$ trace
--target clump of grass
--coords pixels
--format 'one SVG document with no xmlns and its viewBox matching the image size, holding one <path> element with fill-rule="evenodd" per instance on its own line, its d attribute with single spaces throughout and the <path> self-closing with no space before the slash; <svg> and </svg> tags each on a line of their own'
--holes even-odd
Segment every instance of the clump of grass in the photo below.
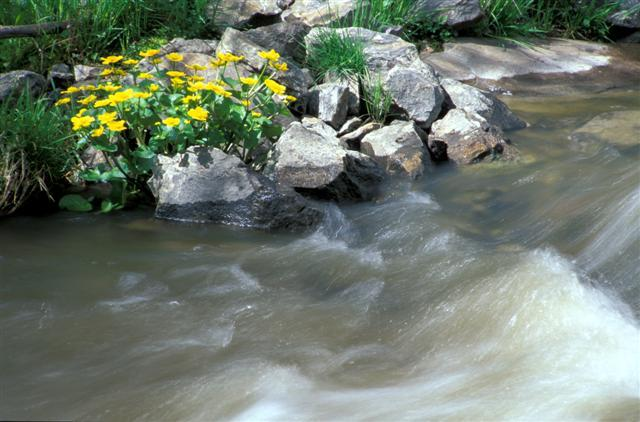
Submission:
<svg viewBox="0 0 640 422">
<path fill-rule="evenodd" d="M 584 39 L 606 39 L 611 25 L 606 19 L 619 7 L 619 1 L 583 0 L 578 2 L 566 0 L 481 0 L 481 5 L 487 17 L 484 22 L 476 31 L 480 35 L 486 35 L 513 40 L 520 38 L 528 38 L 548 35 Z"/>
<path fill-rule="evenodd" d="M 307 64 L 316 77 L 316 81 L 322 81 L 329 74 L 339 77 L 358 77 L 366 72 L 366 61 L 364 53 L 364 45 L 362 41 L 343 31 L 331 29 L 327 29 L 320 32 L 315 40 L 307 46 Z"/>
<path fill-rule="evenodd" d="M 374 75 L 366 71 L 361 80 L 363 97 L 364 102 L 367 113 L 367 117 L 373 121 L 384 124 L 388 119 L 393 101 L 392 97 L 384 87 L 379 75 Z"/>
<path fill-rule="evenodd" d="M 69 63 L 95 61 L 99 56 L 111 51 L 126 49 L 131 43 L 144 37 L 153 35 L 190 37 L 208 35 L 214 27 L 206 16 L 212 2 L 207 0 L 11 0 L 6 0 L 0 13 L 0 25 L 15 25 L 48 22 L 72 21 L 72 29 L 61 34 L 42 35 L 36 38 L 4 40 L 0 42 L 0 68 L 10 69 L 23 66 L 43 73 L 55 60 Z M 213 10 L 218 1 L 213 1 Z"/>
<path fill-rule="evenodd" d="M 66 120 L 59 111 L 51 107 L 47 99 L 34 99 L 26 90 L 14 102 L 8 100 L 0 105 L 0 145 L 0 216 L 10 214 L 18 210 L 34 192 L 41 191 L 50 196 L 51 189 L 64 181 L 66 175 L 76 163 L 76 156 L 74 146 L 67 128 Z"/>
</svg>

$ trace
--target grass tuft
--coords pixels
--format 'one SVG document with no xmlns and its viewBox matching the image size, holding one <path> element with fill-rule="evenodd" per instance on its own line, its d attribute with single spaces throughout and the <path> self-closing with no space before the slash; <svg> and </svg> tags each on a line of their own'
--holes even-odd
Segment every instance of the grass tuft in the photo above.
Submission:
<svg viewBox="0 0 640 422">
<path fill-rule="evenodd" d="M 317 38 L 308 47 L 308 57 L 307 64 L 314 74 L 318 82 L 324 80 L 326 75 L 333 75 L 339 77 L 357 77 L 364 74 L 366 70 L 366 62 L 364 52 L 364 44 L 359 40 L 342 31 L 331 29 L 329 28 L 320 32 Z"/>
</svg>

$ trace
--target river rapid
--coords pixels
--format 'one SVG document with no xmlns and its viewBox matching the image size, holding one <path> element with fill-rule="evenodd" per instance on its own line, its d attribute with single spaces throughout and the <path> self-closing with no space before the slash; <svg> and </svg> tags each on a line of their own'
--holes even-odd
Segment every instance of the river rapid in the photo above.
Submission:
<svg viewBox="0 0 640 422">
<path fill-rule="evenodd" d="M 17 217 L 0 221 L 0 419 L 151 421 L 198 420 L 266 421 L 304 420 L 640 420 L 640 146 L 568 140 L 569 133 L 596 115 L 607 111 L 640 109 L 639 92 L 621 91 L 581 97 L 543 98 L 506 98 L 511 108 L 532 126 L 510 135 L 522 153 L 520 164 L 495 163 L 459 168 L 444 166 L 432 169 L 420 181 L 389 186 L 384 196 L 375 203 L 328 207 L 329 217 L 318 231 L 301 235 L 265 233 L 219 226 L 178 224 L 154 220 L 149 210 L 104 216 L 60 213 L 46 218 Z"/>
</svg>

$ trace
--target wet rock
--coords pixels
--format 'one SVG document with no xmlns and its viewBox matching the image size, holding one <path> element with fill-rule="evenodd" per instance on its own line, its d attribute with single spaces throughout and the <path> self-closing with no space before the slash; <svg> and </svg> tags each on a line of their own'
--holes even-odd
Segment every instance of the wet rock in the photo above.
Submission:
<svg viewBox="0 0 640 422">
<path fill-rule="evenodd" d="M 0 74 L 0 102 L 4 101 L 10 97 L 20 95 L 26 90 L 33 96 L 37 96 L 44 92 L 46 85 L 46 80 L 42 75 L 26 70 L 17 70 Z"/>
<path fill-rule="evenodd" d="M 239 28 L 268 25 L 277 22 L 283 9 L 279 5 L 277 0 L 225 0 L 218 3 L 215 18 L 215 23 L 224 27 L 229 26 Z"/>
<path fill-rule="evenodd" d="M 487 159 L 493 159 L 499 156 L 506 160 L 517 158 L 517 151 L 504 136 L 500 130 L 492 125 L 483 117 L 476 113 L 459 109 L 453 109 L 448 112 L 443 119 L 436 121 L 432 126 L 428 141 L 432 154 L 438 161 L 442 161 L 442 153 L 446 151 L 448 159 L 458 164 L 472 164 Z M 442 143 L 446 144 L 445 148 Z"/>
<path fill-rule="evenodd" d="M 337 136 L 340 137 L 356 130 L 362 126 L 363 124 L 363 120 L 358 117 L 353 117 L 344 123 L 340 128 L 337 133 Z"/>
<path fill-rule="evenodd" d="M 339 129 L 341 125 L 345 122 L 347 116 L 348 108 L 349 92 L 346 85 L 339 83 L 325 83 L 314 87 L 309 91 L 308 108 L 308 112 L 312 115 L 317 117 L 330 125 L 335 129 Z"/>
<path fill-rule="evenodd" d="M 322 212 L 310 206 L 306 200 L 291 190 L 277 187 L 272 181 L 248 168 L 242 161 L 215 148 L 191 147 L 183 154 L 179 154 L 173 157 L 158 156 L 153 176 L 149 184 L 157 200 L 156 214 L 157 218 L 190 222 L 207 222 L 264 229 L 301 230 L 315 225 L 322 219 Z"/>
<path fill-rule="evenodd" d="M 161 54 L 163 55 L 176 52 L 181 53 L 195 53 L 207 55 L 212 55 L 214 54 L 218 44 L 217 40 L 174 38 L 166 45 L 162 47 Z"/>
<path fill-rule="evenodd" d="M 313 197 L 341 201 L 356 201 L 372 199 L 377 192 L 378 187 L 384 176 L 382 169 L 373 159 L 357 152 L 346 150 L 335 136 L 328 136 L 331 132 L 327 129 L 319 129 L 313 130 L 301 124 L 293 123 L 277 142 L 269 158 L 264 173 L 280 184 L 292 187 L 299 192 Z"/>
<path fill-rule="evenodd" d="M 395 67 L 388 74 L 384 81 L 384 87 L 391 96 L 393 100 L 394 112 L 414 121 L 422 128 L 427 128 L 433 123 L 440 113 L 444 98 L 444 92 L 441 87 L 428 78 L 422 73 L 409 68 Z"/>
<path fill-rule="evenodd" d="M 344 18 L 351 14 L 355 8 L 358 0 L 334 0 L 330 1 L 322 0 L 296 0 L 287 10 L 282 13 L 282 20 L 289 22 L 299 22 L 311 27 L 320 26 L 327 26 Z"/>
<path fill-rule="evenodd" d="M 254 42 L 268 50 L 273 49 L 282 55 L 299 63 L 303 62 L 305 57 L 304 38 L 307 35 L 311 28 L 304 24 L 300 23 L 279 22 L 274 24 L 246 31 L 245 35 Z"/>
<path fill-rule="evenodd" d="M 258 52 L 266 50 L 266 48 L 256 43 L 243 32 L 231 28 L 227 28 L 224 33 L 217 48 L 217 52 L 228 52 L 245 55 L 246 59 L 239 63 L 238 67 L 241 73 L 248 74 L 252 72 L 258 73 L 266 61 L 258 56 Z M 312 80 L 307 73 L 303 72 L 299 66 L 293 62 L 284 60 L 287 62 L 289 69 L 286 73 L 278 73 L 273 79 L 286 86 L 300 100 L 296 106 L 304 108 L 303 100 L 306 96 L 307 88 L 312 84 Z M 229 75 L 235 77 L 235 71 L 229 66 L 227 69 Z"/>
<path fill-rule="evenodd" d="M 620 147 L 631 146 L 640 144 L 640 110 L 624 110 L 604 113 L 600 114 L 573 132 L 570 136 L 571 140 L 579 142 L 605 142 Z"/>
<path fill-rule="evenodd" d="M 390 175 L 400 175 L 414 179 L 422 175 L 429 158 L 428 152 L 423 142 L 427 135 L 413 122 L 395 121 L 390 125 L 370 133 L 361 140 L 361 151 L 375 159 Z"/>
<path fill-rule="evenodd" d="M 634 51 L 618 45 L 560 39 L 530 39 L 531 46 L 526 46 L 511 44 L 501 40 L 466 38 L 459 38 L 452 42 L 445 43 L 443 52 L 421 55 L 422 59 L 433 66 L 442 77 L 468 82 L 483 89 L 499 90 L 525 95 L 567 95 L 596 92 L 616 88 L 634 87 L 640 85 L 640 61 Z"/>
<path fill-rule="evenodd" d="M 67 88 L 74 83 L 74 76 L 73 71 L 71 67 L 65 64 L 54 64 L 50 69 L 48 75 L 47 82 L 48 86 L 52 86 L 56 88 L 63 89 Z"/>
<path fill-rule="evenodd" d="M 354 131 L 340 136 L 340 142 L 347 148 L 351 150 L 360 151 L 361 144 L 361 140 L 368 134 L 372 132 L 381 128 L 382 124 L 375 122 L 371 122 L 366 124 L 365 124 Z"/>
<path fill-rule="evenodd" d="M 501 101 L 493 94 L 451 79 L 443 79 L 442 85 L 451 101 L 457 108 L 476 113 L 485 118 L 489 124 L 496 126 L 503 130 L 514 130 L 526 127 L 526 122 L 519 118 Z"/>
<path fill-rule="evenodd" d="M 416 9 L 419 13 L 423 13 L 430 17 L 442 17 L 446 25 L 456 29 L 464 29 L 472 26 L 483 18 L 483 14 L 479 0 L 419 0 L 416 5 Z"/>
</svg>

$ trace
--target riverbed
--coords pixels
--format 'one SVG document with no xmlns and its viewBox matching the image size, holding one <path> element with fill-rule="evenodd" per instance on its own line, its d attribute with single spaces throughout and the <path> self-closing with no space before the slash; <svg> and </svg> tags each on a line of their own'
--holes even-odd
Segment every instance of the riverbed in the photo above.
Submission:
<svg viewBox="0 0 640 422">
<path fill-rule="evenodd" d="M 323 420 L 638 420 L 640 416 L 640 148 L 638 142 L 612 143 L 569 140 L 571 132 L 603 111 L 640 110 L 640 92 L 625 90 L 577 97 L 505 98 L 511 108 L 531 126 L 509 135 L 522 153 L 518 164 L 499 162 L 459 168 L 446 165 L 431 168 L 419 182 L 394 184 L 374 203 L 327 207 L 329 216 L 319 230 L 306 234 L 268 233 L 211 225 L 178 224 L 153 219 L 151 209 L 110 215 L 61 213 L 45 218 L 17 217 L 0 221 L 0 419 L 41 420 L 227 420 L 242 421 Z"/>
</svg>

